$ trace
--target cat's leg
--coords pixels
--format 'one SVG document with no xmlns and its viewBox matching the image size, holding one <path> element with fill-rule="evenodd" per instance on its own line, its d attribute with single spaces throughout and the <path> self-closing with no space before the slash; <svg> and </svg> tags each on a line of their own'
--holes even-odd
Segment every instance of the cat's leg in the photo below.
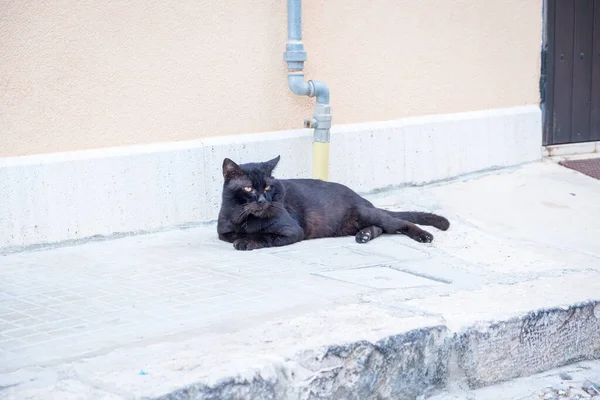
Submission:
<svg viewBox="0 0 600 400">
<path fill-rule="evenodd" d="M 403 234 L 418 242 L 428 243 L 433 240 L 433 235 L 410 222 L 392 217 L 384 210 L 368 207 L 362 207 L 358 209 L 360 222 L 362 226 L 377 226 L 383 229 L 383 232 L 390 234 L 396 233 Z"/>
<path fill-rule="evenodd" d="M 227 233 L 219 233 L 219 239 L 233 244 L 234 248 L 238 250 L 251 250 L 266 246 L 259 246 L 260 239 L 257 234 L 253 234 L 234 232 L 229 232 Z M 263 234 L 264 236 L 268 234 Z M 261 238 L 264 240 L 265 238 Z"/>
<path fill-rule="evenodd" d="M 357 233 L 355 237 L 357 243 L 365 243 L 378 237 L 383 233 L 383 229 L 378 226 L 368 226 Z"/>
<path fill-rule="evenodd" d="M 220 240 L 232 243 L 241 236 L 239 234 L 235 232 L 229 232 L 227 233 L 219 233 L 218 236 Z"/>
<path fill-rule="evenodd" d="M 233 243 L 234 248 L 237 250 L 241 250 L 246 251 L 269 247 L 277 247 L 289 245 L 301 241 L 303 237 L 298 235 L 287 236 L 267 233 L 262 233 L 260 234 L 246 234 L 245 237 L 236 239 Z"/>
<path fill-rule="evenodd" d="M 382 210 L 388 214 L 395 218 L 401 219 L 410 222 L 421 225 L 433 226 L 440 230 L 445 231 L 449 228 L 450 224 L 448 220 L 444 217 L 432 213 L 420 212 L 414 212 L 410 211 L 406 212 L 398 212 L 386 210 Z"/>
<path fill-rule="evenodd" d="M 253 250 L 268 247 L 277 247 L 289 245 L 300 241 L 304 239 L 304 233 L 301 227 L 299 225 L 295 226 L 277 227 L 276 226 L 275 233 L 253 233 L 239 234 L 237 238 L 233 241 L 233 245 L 236 250 Z"/>
<path fill-rule="evenodd" d="M 264 247 L 272 247 L 275 243 L 282 242 L 278 236 L 278 235 L 263 233 L 254 233 L 254 234 L 235 232 L 231 232 L 229 233 L 219 234 L 219 239 L 233 244 L 234 248 L 238 250 L 252 250 Z"/>
</svg>

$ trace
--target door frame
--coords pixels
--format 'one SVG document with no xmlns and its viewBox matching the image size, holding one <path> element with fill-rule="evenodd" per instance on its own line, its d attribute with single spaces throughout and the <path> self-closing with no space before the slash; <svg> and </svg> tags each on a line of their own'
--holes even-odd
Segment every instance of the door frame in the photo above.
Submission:
<svg viewBox="0 0 600 400">
<path fill-rule="evenodd" d="M 554 23 L 548 24 L 548 15 L 554 15 L 554 3 L 547 0 L 543 0 L 542 5 L 542 36 L 541 59 L 541 68 L 539 85 L 540 97 L 540 104 L 542 115 L 542 142 L 543 146 L 548 146 L 551 138 L 552 132 L 554 89 L 554 30 L 555 28 Z"/>
</svg>

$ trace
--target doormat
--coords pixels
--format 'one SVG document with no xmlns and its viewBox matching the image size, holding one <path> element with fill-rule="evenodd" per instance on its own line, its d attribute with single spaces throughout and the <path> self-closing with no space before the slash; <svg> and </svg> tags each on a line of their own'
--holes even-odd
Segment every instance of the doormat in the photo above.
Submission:
<svg viewBox="0 0 600 400">
<path fill-rule="evenodd" d="M 594 178 L 600 180 L 600 158 L 593 159 L 576 160 L 562 161 L 558 163 L 565 167 L 579 172 Z"/>
</svg>

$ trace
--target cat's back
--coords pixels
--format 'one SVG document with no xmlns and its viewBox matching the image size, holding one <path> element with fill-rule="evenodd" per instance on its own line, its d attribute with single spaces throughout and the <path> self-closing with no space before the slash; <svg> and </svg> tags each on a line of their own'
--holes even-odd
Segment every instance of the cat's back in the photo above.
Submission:
<svg viewBox="0 0 600 400">
<path fill-rule="evenodd" d="M 329 204 L 336 201 L 340 205 L 370 205 L 370 203 L 348 187 L 339 183 L 334 182 L 330 182 L 314 179 L 283 179 L 279 180 L 286 190 L 286 197 L 292 197 L 298 199 L 305 199 L 313 203 L 321 203 L 324 201 Z"/>
<path fill-rule="evenodd" d="M 349 193 L 350 192 L 355 194 L 355 192 L 351 189 L 346 186 L 339 183 L 333 182 L 324 181 L 316 179 L 308 179 L 304 178 L 302 179 L 282 179 L 278 181 L 283 184 L 286 189 L 297 190 L 319 190 L 331 192 Z"/>
</svg>

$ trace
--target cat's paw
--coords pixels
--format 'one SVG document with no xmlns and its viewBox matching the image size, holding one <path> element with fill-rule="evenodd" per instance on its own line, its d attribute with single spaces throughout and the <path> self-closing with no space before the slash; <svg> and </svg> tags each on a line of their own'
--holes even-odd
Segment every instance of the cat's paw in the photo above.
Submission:
<svg viewBox="0 0 600 400">
<path fill-rule="evenodd" d="M 437 228 L 443 231 L 444 231 L 448 230 L 450 226 L 450 222 L 446 218 L 441 216 L 437 216 L 437 218 L 432 225 Z"/>
<path fill-rule="evenodd" d="M 366 243 L 371 240 L 372 236 L 371 232 L 367 231 L 361 231 L 357 233 L 355 237 L 357 243 Z"/>
<path fill-rule="evenodd" d="M 428 243 L 432 242 L 434 238 L 432 234 L 426 231 L 422 230 L 422 231 L 418 233 L 413 237 L 412 238 L 416 241 L 422 243 Z"/>
<path fill-rule="evenodd" d="M 233 242 L 233 247 L 237 250 L 244 251 L 248 251 L 257 249 L 262 247 L 260 244 L 255 241 L 250 240 L 246 239 L 238 239 Z"/>
</svg>

